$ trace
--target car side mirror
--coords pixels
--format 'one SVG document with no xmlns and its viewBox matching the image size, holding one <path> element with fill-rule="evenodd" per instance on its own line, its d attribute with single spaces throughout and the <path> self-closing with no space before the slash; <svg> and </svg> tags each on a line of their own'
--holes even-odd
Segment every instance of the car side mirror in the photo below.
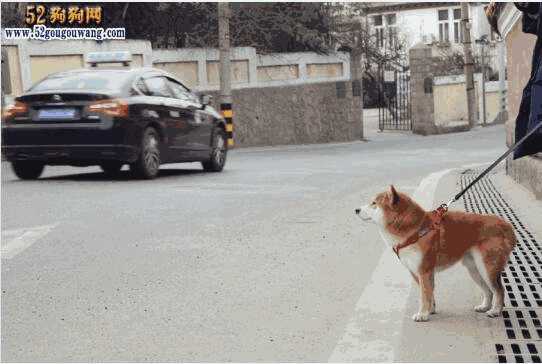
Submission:
<svg viewBox="0 0 542 364">
<path fill-rule="evenodd" d="M 212 100 L 212 96 L 206 94 L 201 96 L 201 100 L 202 108 L 204 108 L 209 105 L 211 104 Z"/>
</svg>

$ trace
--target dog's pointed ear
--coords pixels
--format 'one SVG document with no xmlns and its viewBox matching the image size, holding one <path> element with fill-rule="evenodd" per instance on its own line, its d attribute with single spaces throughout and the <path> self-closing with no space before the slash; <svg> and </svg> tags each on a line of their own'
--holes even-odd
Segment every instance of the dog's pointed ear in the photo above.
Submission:
<svg viewBox="0 0 542 364">
<path fill-rule="evenodd" d="M 398 204 L 400 197 L 398 193 L 393 185 L 390 185 L 390 200 L 392 205 Z"/>
</svg>

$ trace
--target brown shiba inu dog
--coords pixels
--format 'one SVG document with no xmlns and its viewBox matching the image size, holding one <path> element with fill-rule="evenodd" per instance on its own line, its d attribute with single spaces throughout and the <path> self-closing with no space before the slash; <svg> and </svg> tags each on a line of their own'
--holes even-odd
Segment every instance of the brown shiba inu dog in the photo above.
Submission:
<svg viewBox="0 0 542 364">
<path fill-rule="evenodd" d="M 503 307 L 504 293 L 500 276 L 516 243 L 515 235 L 511 224 L 496 216 L 450 211 L 443 216 L 438 228 L 430 231 L 410 245 L 404 247 L 398 251 L 398 257 L 411 273 L 420 288 L 420 310 L 412 317 L 416 321 L 427 321 L 430 314 L 435 312 L 434 287 L 434 273 L 445 269 L 460 261 L 465 265 L 472 278 L 483 292 L 482 303 L 474 308 L 476 312 L 486 312 L 489 317 L 496 317 L 500 315 Z M 357 211 L 366 220 L 371 220 L 378 224 L 382 238 L 391 246 L 397 247 L 412 235 L 417 233 L 432 217 L 431 212 L 426 211 L 408 196 L 398 192 L 391 186 L 389 191 L 378 194 L 371 204 L 365 206 Z"/>
</svg>

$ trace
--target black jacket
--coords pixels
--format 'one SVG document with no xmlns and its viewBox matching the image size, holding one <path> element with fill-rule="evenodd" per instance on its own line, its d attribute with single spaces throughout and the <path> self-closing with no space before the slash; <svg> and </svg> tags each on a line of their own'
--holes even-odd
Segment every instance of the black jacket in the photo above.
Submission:
<svg viewBox="0 0 542 364">
<path fill-rule="evenodd" d="M 538 2 L 533 3 L 515 3 L 516 7 L 523 12 L 523 24 L 522 31 L 537 35 L 537 40 L 533 52 L 531 74 L 530 78 L 524 89 L 516 122 L 515 137 L 516 141 L 523 137 L 538 124 L 542 122 L 542 4 Z M 542 152 L 542 127 L 521 145 L 514 151 L 514 159 L 537 153 Z"/>
</svg>

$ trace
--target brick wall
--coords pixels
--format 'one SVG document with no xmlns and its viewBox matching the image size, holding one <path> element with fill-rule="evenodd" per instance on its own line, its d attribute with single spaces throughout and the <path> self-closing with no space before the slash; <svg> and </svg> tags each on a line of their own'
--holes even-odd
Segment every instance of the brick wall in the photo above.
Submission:
<svg viewBox="0 0 542 364">
<path fill-rule="evenodd" d="M 288 86 L 234 89 L 233 94 L 234 126 L 234 138 L 236 146 L 255 146 L 341 142 L 359 140 L 362 136 L 362 110 L 361 97 L 352 95 L 352 83 L 348 81 L 340 81 Z M 218 91 L 201 92 L 211 94 L 215 100 L 213 104 L 217 108 L 219 98 Z"/>
</svg>

